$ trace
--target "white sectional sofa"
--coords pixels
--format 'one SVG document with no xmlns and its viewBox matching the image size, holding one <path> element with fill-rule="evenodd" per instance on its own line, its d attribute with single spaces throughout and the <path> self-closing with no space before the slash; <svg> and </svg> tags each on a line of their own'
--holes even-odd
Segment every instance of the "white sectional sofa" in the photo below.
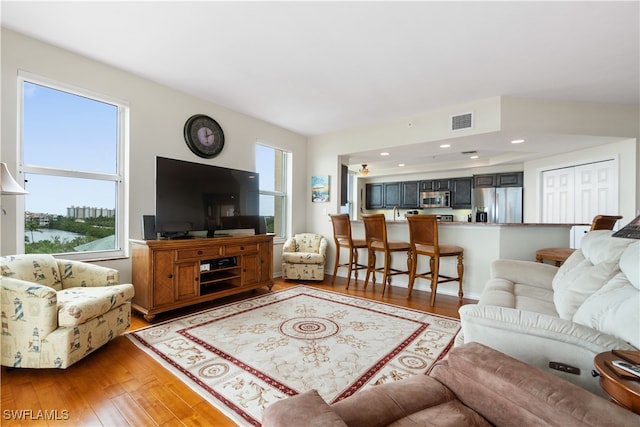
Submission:
<svg viewBox="0 0 640 427">
<path fill-rule="evenodd" d="M 611 237 L 612 230 L 591 231 L 583 237 L 581 249 L 574 252 L 561 267 L 527 261 L 497 260 L 492 263 L 491 276 L 477 304 L 463 306 L 459 309 L 462 331 L 455 343 L 479 342 L 546 371 L 556 374 L 597 394 L 603 395 L 598 379 L 592 376 L 594 357 L 599 353 L 615 349 L 640 350 L 640 240 Z"/>
</svg>

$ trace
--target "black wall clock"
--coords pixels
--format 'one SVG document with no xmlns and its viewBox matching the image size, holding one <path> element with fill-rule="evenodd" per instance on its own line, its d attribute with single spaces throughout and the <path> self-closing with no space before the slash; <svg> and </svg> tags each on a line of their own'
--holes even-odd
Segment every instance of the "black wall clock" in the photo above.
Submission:
<svg viewBox="0 0 640 427">
<path fill-rule="evenodd" d="M 199 114 L 190 117 L 186 122 L 184 128 L 184 136 L 187 145 L 193 153 L 200 157 L 207 158 L 212 158 L 218 155 L 223 149 L 225 140 L 223 131 L 219 124 L 213 119 L 205 115 Z"/>
</svg>

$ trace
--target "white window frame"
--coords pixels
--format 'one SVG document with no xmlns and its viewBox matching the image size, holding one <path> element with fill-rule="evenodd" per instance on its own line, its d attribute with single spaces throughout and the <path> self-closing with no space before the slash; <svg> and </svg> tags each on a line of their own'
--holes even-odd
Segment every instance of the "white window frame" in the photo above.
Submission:
<svg viewBox="0 0 640 427">
<path fill-rule="evenodd" d="M 19 170 L 24 174 L 34 174 L 64 177 L 112 181 L 116 184 L 116 195 L 115 248 L 110 250 L 75 252 L 51 254 L 57 257 L 74 260 L 91 261 L 127 258 L 129 253 L 128 245 L 129 231 L 128 177 L 129 165 L 128 153 L 129 139 L 129 106 L 126 101 L 105 95 L 23 71 L 18 72 L 18 119 L 17 134 L 19 143 L 20 161 Z M 112 174 L 82 171 L 25 164 L 24 159 L 23 119 L 24 105 L 24 82 L 32 83 L 83 97 L 116 106 L 118 126 L 116 145 L 116 173 Z M 18 215 L 23 219 L 19 223 L 17 249 L 24 254 L 24 225 L 25 207 L 23 203 Z"/>
<path fill-rule="evenodd" d="M 282 221 L 282 236 L 274 235 L 274 243 L 284 243 L 289 235 L 289 227 L 288 227 L 291 208 L 288 195 L 291 190 L 290 176 L 291 160 L 291 153 L 285 150 L 263 143 L 258 142 L 257 145 L 258 145 L 272 149 L 282 153 L 283 157 L 283 185 L 284 191 L 274 191 L 259 189 L 259 195 L 274 196 L 281 197 Z"/>
</svg>

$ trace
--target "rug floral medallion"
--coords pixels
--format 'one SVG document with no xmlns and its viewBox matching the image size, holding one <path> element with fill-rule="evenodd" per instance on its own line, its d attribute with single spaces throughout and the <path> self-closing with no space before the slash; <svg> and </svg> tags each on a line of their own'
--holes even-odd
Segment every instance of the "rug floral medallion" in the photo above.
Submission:
<svg viewBox="0 0 640 427">
<path fill-rule="evenodd" d="M 130 339 L 166 367 L 217 408 L 241 425 L 260 425 L 262 410 L 276 401 L 315 388 L 329 404 L 338 401 L 362 389 L 428 372 L 429 368 L 449 351 L 460 328 L 458 320 L 370 300 L 300 285 L 289 289 L 240 301 L 141 329 L 127 334 Z"/>
</svg>

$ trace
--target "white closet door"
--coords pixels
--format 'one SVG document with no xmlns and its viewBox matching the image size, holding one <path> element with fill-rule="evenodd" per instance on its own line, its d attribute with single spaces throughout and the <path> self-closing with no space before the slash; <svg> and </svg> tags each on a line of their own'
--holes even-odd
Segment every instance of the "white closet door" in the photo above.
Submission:
<svg viewBox="0 0 640 427">
<path fill-rule="evenodd" d="M 601 162 L 578 166 L 575 169 L 575 205 L 576 214 L 575 221 L 578 223 L 590 223 L 595 216 L 599 214 L 614 215 L 618 214 L 618 174 L 617 165 L 612 159 L 611 161 Z"/>
<path fill-rule="evenodd" d="M 619 210 L 618 203 L 618 160 L 609 160 L 600 162 L 546 171 L 542 172 L 542 223 L 579 223 L 590 224 L 595 216 L 599 214 L 617 215 Z"/>
<path fill-rule="evenodd" d="M 542 223 L 574 223 L 574 173 L 572 168 L 564 168 L 542 172 L 542 179 L 543 183 L 542 190 Z"/>
</svg>

